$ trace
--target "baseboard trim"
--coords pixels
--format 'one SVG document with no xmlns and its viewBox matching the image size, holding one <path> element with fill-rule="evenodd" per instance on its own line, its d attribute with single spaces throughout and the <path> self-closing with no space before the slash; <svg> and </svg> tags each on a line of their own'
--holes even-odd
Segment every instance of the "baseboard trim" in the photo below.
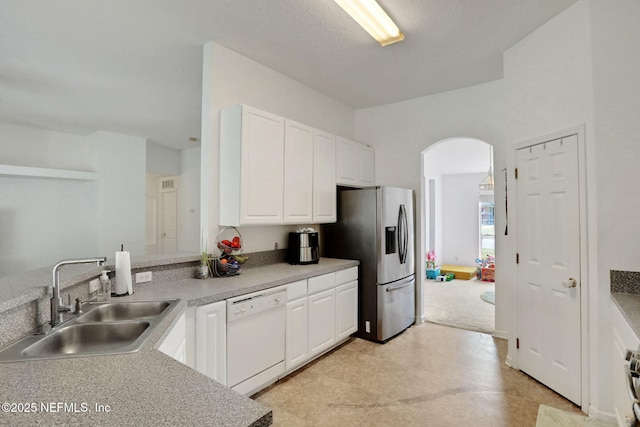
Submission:
<svg viewBox="0 0 640 427">
<path fill-rule="evenodd" d="M 494 330 L 493 334 L 492 335 L 497 338 L 509 340 L 509 335 L 507 331 L 502 331 Z"/>
<path fill-rule="evenodd" d="M 509 367 L 514 369 L 512 359 L 510 354 L 507 354 L 505 361 L 505 364 Z"/>
<path fill-rule="evenodd" d="M 590 405 L 588 408 L 588 415 L 591 417 L 601 420 L 614 423 L 617 425 L 617 419 L 614 413 L 604 411 L 600 411 L 599 409 L 595 407 Z"/>
</svg>

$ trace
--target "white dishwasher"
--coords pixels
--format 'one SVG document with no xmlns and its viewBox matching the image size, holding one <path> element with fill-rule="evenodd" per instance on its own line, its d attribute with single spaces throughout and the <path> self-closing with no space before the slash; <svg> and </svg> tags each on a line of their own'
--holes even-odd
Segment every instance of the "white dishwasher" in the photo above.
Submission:
<svg viewBox="0 0 640 427">
<path fill-rule="evenodd" d="M 280 375 L 284 373 L 286 306 L 287 299 L 286 287 L 280 287 L 252 293 L 233 298 L 227 300 L 227 386 L 240 393 L 250 395 L 264 387 L 276 381 Z"/>
</svg>

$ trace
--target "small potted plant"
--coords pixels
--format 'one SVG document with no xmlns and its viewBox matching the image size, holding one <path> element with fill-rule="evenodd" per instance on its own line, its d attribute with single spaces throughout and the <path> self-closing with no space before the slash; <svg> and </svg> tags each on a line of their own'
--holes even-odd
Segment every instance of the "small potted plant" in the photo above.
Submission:
<svg viewBox="0 0 640 427">
<path fill-rule="evenodd" d="M 210 265 L 209 264 L 209 255 L 207 249 L 207 245 L 206 240 L 207 239 L 203 238 L 203 248 L 201 254 L 201 263 L 198 267 L 196 273 L 196 278 L 203 279 L 208 278 L 209 274 Z"/>
</svg>

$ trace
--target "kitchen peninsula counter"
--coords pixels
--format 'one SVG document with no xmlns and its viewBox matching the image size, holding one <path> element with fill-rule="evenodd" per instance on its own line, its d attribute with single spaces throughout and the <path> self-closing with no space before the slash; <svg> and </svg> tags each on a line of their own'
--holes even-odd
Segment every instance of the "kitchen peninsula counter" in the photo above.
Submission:
<svg viewBox="0 0 640 427">
<path fill-rule="evenodd" d="M 180 298 L 180 302 L 158 326 L 138 352 L 118 355 L 81 357 L 0 364 L 0 394 L 2 401 L 14 405 L 15 412 L 5 412 L 5 406 L 0 417 L 0 424 L 19 425 L 72 425 L 76 424 L 105 425 L 203 425 L 226 426 L 266 426 L 272 423 L 272 413 L 268 408 L 222 385 L 189 367 L 156 350 L 168 329 L 186 308 L 224 300 L 233 297 L 356 266 L 357 261 L 322 258 L 318 264 L 294 266 L 284 263 L 244 269 L 238 276 L 202 280 L 188 279 L 136 285 L 132 296 L 113 299 L 119 301 Z"/>
<path fill-rule="evenodd" d="M 636 336 L 640 337 L 640 294 L 615 293 L 611 293 L 611 298 L 613 302 L 618 308 L 626 321 L 636 335 Z"/>
</svg>

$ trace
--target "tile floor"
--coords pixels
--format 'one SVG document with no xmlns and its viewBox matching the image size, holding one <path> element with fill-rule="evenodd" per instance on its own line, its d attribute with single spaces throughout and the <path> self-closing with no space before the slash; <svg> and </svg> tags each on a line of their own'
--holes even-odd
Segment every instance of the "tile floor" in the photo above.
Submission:
<svg viewBox="0 0 640 427">
<path fill-rule="evenodd" d="M 252 397 L 273 410 L 274 426 L 326 426 L 337 427 L 360 426 L 432 426 L 437 427 L 458 426 L 515 426 L 520 427 L 535 426 L 539 403 L 580 414 L 579 408 L 524 374 L 504 365 L 507 349 L 507 342 L 487 334 L 452 328 L 431 323 L 425 323 L 412 327 L 384 345 L 353 338 L 343 345 Z"/>
</svg>

